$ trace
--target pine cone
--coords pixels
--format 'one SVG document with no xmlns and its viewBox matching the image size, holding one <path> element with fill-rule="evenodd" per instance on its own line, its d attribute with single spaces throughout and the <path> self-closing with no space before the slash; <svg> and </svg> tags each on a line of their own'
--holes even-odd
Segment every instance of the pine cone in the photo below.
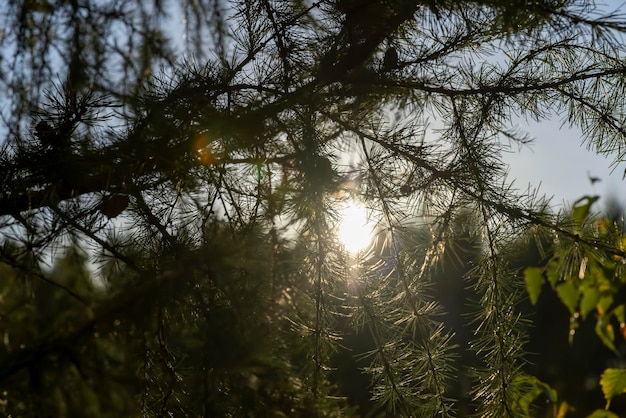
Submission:
<svg viewBox="0 0 626 418">
<path fill-rule="evenodd" d="M 384 56 L 383 63 L 383 71 L 388 72 L 398 68 L 398 54 L 396 49 L 393 46 L 388 48 Z"/>
<path fill-rule="evenodd" d="M 45 146 L 49 146 L 53 144 L 55 140 L 56 134 L 54 127 L 50 125 L 50 123 L 46 121 L 39 121 L 35 127 L 35 135 L 40 142 Z"/>
<path fill-rule="evenodd" d="M 101 213 L 110 219 L 114 218 L 118 216 L 125 210 L 126 210 L 129 204 L 129 196 L 125 194 L 112 194 L 114 195 L 107 196 L 102 199 L 99 209 Z"/>
</svg>

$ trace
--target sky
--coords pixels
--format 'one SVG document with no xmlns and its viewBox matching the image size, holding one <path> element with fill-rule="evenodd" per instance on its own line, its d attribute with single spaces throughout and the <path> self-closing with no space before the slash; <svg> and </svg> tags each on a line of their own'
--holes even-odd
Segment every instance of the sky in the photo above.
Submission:
<svg viewBox="0 0 626 418">
<path fill-rule="evenodd" d="M 609 196 L 615 197 L 626 204 L 626 182 L 622 179 L 626 163 L 611 166 L 612 160 L 587 149 L 579 132 L 562 126 L 560 120 L 556 119 L 539 124 L 521 122 L 520 127 L 531 134 L 536 140 L 529 146 L 503 155 L 504 162 L 510 166 L 510 179 L 514 179 L 516 187 L 522 192 L 530 188 L 539 187 L 539 194 L 551 197 L 553 206 L 558 207 L 571 203 L 585 195 L 599 193 L 604 201 Z M 626 0 L 598 0 L 595 4 L 605 11 L 617 10 L 626 13 Z M 188 23 L 184 16 L 172 20 L 185 27 Z M 589 175 L 602 179 L 593 186 L 589 180 Z M 186 39 L 181 35 L 181 48 Z M 181 32 L 185 32 L 185 28 L 180 28 Z M 181 12 L 172 10 L 177 15 Z"/>
<path fill-rule="evenodd" d="M 539 195 L 551 196 L 553 206 L 561 208 L 586 195 L 601 195 L 600 203 L 610 196 L 626 204 L 626 182 L 622 179 L 626 163 L 613 165 L 613 159 L 597 154 L 591 150 L 583 142 L 581 133 L 566 126 L 561 127 L 561 121 L 555 119 L 547 122 L 522 125 L 520 126 L 534 137 L 534 142 L 520 150 L 516 148 L 503 155 L 503 160 L 510 165 L 510 179 L 515 181 L 516 188 L 520 191 L 525 191 L 529 188 L 539 188 Z M 602 179 L 594 184 L 589 180 L 589 176 Z"/>
<path fill-rule="evenodd" d="M 539 187 L 539 194 L 551 197 L 553 206 L 559 208 L 569 205 L 585 195 L 601 195 L 599 210 L 609 196 L 616 199 L 626 205 L 626 183 L 623 179 L 626 162 L 614 164 L 612 158 L 599 155 L 588 149 L 580 132 L 561 125 L 562 121 L 556 118 L 548 122 L 536 123 L 521 122 L 519 127 L 532 135 L 535 139 L 533 143 L 519 151 L 515 149 L 503 156 L 504 161 L 510 165 L 510 178 L 515 180 L 515 186 L 521 191 L 526 191 L 531 184 L 531 188 Z M 616 11 L 626 14 L 626 3 L 622 0 L 607 0 L 595 2 L 604 11 Z M 588 176 L 600 178 L 602 180 L 592 185 Z"/>
<path fill-rule="evenodd" d="M 552 198 L 551 203 L 557 209 L 572 203 L 584 195 L 598 194 L 602 197 L 600 202 L 605 201 L 608 196 L 614 197 L 626 204 L 626 183 L 622 178 L 626 164 L 611 166 L 612 160 L 587 149 L 579 132 L 562 126 L 560 120 L 556 119 L 547 122 L 537 123 L 521 123 L 520 127 L 533 136 L 536 140 L 529 146 L 503 155 L 503 159 L 510 169 L 510 179 L 515 181 L 515 185 L 521 192 L 539 187 L 539 194 Z M 626 12 L 626 0 L 597 0 L 594 5 L 604 12 L 616 11 Z M 181 32 L 186 33 L 188 20 L 182 16 L 173 20 L 182 24 Z M 600 178 L 602 180 L 592 185 L 588 176 Z M 188 40 L 184 34 L 180 39 L 181 45 Z M 171 10 L 175 15 L 180 14 L 179 10 Z"/>
</svg>

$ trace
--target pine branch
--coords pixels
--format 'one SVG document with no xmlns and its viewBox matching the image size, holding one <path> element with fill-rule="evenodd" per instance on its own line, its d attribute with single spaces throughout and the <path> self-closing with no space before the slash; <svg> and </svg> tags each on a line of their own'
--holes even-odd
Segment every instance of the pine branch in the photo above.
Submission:
<svg viewBox="0 0 626 418">
<path fill-rule="evenodd" d="M 378 172 L 372 166 L 372 160 L 364 140 L 365 136 L 361 136 L 360 143 L 370 174 L 378 193 L 378 201 L 388 228 L 391 242 L 394 271 L 399 280 L 400 288 L 391 290 L 398 295 L 393 298 L 399 300 L 405 306 L 398 311 L 406 315 L 395 320 L 394 325 L 407 322 L 407 329 L 412 331 L 409 335 L 398 333 L 383 345 L 376 328 L 370 328 L 375 339 L 379 358 L 383 365 L 383 376 L 388 382 L 392 395 L 386 395 L 382 399 L 389 399 L 389 405 L 392 410 L 397 406 L 402 410 L 420 410 L 430 414 L 432 406 L 429 402 L 423 403 L 421 397 L 430 389 L 436 400 L 436 410 L 445 417 L 451 416 L 451 400 L 445 396 L 448 377 L 443 373 L 450 359 L 445 356 L 436 354 L 446 351 L 450 342 L 447 336 L 442 339 L 435 338 L 442 332 L 442 326 L 431 318 L 436 312 L 434 305 L 426 303 L 426 298 L 414 284 L 420 284 L 424 289 L 427 267 L 432 261 L 431 257 L 439 243 L 437 241 L 426 254 L 418 276 L 414 280 L 409 279 L 403 256 L 404 251 L 400 246 L 396 231 L 398 227 L 387 202 L 387 197 L 381 185 Z M 405 338 L 410 341 L 406 346 L 405 352 L 417 354 L 422 349 L 426 353 L 423 361 L 426 366 L 424 372 L 431 377 L 432 384 L 421 390 L 410 391 L 405 394 L 401 388 L 414 379 L 413 373 L 405 370 L 421 366 L 417 364 L 410 368 L 408 364 L 398 363 L 397 367 L 392 367 L 390 362 L 386 357 L 385 346 L 388 344 L 399 347 Z M 363 305 L 369 320 L 370 327 L 386 318 L 376 318 L 371 309 Z M 396 381 L 396 375 L 406 376 L 407 381 Z M 363 304 L 368 302 L 361 296 L 358 300 Z M 421 349 L 409 349 L 417 345 Z M 437 340 L 438 346 L 431 345 Z M 386 315 L 391 319 L 394 315 Z M 432 396 L 429 392 L 426 396 Z"/>
<path fill-rule="evenodd" d="M 482 95 L 492 95 L 513 96 L 524 93 L 535 92 L 543 93 L 549 90 L 555 90 L 561 87 L 580 81 L 594 80 L 609 76 L 616 76 L 626 74 L 626 68 L 618 68 L 599 71 L 581 71 L 563 78 L 552 81 L 544 82 L 527 81 L 520 85 L 511 84 L 510 80 L 506 79 L 506 85 L 503 85 L 499 82 L 493 85 L 485 85 L 473 88 L 452 88 L 431 83 L 430 80 L 420 81 L 406 81 L 394 79 L 385 79 L 381 78 L 376 80 L 371 84 L 379 86 L 393 88 L 399 87 L 413 89 L 433 94 L 439 94 L 451 98 Z"/>
</svg>

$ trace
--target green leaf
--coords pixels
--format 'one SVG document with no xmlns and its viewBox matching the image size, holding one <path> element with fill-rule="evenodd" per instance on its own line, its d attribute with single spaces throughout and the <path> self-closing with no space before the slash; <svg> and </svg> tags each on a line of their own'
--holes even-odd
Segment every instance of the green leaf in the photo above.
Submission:
<svg viewBox="0 0 626 418">
<path fill-rule="evenodd" d="M 573 207 L 572 216 L 574 223 L 578 226 L 582 225 L 585 220 L 589 214 L 591 206 L 599 199 L 599 196 L 584 196 L 575 202 Z M 586 200 L 586 203 L 580 204 L 580 203 Z"/>
<path fill-rule="evenodd" d="M 555 418 L 565 418 L 566 414 L 571 411 L 574 410 L 567 402 L 561 402 L 556 413 Z"/>
<path fill-rule="evenodd" d="M 563 303 L 569 310 L 571 314 L 575 314 L 577 305 L 578 305 L 579 293 L 575 286 L 570 282 L 565 282 L 556 287 L 556 291 L 559 298 Z"/>
<path fill-rule="evenodd" d="M 553 259 L 549 263 L 546 269 L 546 274 L 547 278 L 553 289 L 555 289 L 560 277 L 559 272 L 559 262 Z"/>
<path fill-rule="evenodd" d="M 582 297 L 580 303 L 580 312 L 584 320 L 590 312 L 595 309 L 598 302 L 600 298 L 600 292 L 595 288 L 585 288 L 582 292 Z"/>
<path fill-rule="evenodd" d="M 623 304 L 618 306 L 613 310 L 613 314 L 618 321 L 622 324 L 626 322 L 625 317 L 625 307 Z"/>
<path fill-rule="evenodd" d="M 607 295 L 602 297 L 598 300 L 597 305 L 598 312 L 600 316 L 605 316 L 608 311 L 614 300 L 612 296 L 611 295 Z"/>
<path fill-rule="evenodd" d="M 514 401 L 514 405 L 521 410 L 524 416 L 530 416 L 530 409 L 532 402 L 536 400 L 540 395 L 544 394 L 550 402 L 557 403 L 557 392 L 547 384 L 541 381 L 534 376 L 528 375 L 519 375 L 513 380 L 513 384 L 517 392 L 521 394 Z"/>
<path fill-rule="evenodd" d="M 545 281 L 542 274 L 543 270 L 542 268 L 535 267 L 531 267 L 526 269 L 524 273 L 526 286 L 529 297 L 532 304 L 535 305 L 541 292 L 541 288 Z"/>
<path fill-rule="evenodd" d="M 600 383 L 605 398 L 607 402 L 606 405 L 606 409 L 610 408 L 610 403 L 613 397 L 626 392 L 626 370 L 611 368 L 607 368 L 601 376 Z"/>
<path fill-rule="evenodd" d="M 586 417 L 589 418 L 619 418 L 619 416 L 610 411 L 606 410 L 598 409 L 591 414 Z"/>
<path fill-rule="evenodd" d="M 616 352 L 616 349 L 614 344 L 615 336 L 614 330 L 612 324 L 610 324 L 610 320 L 611 316 L 608 315 L 598 320 L 596 324 L 595 331 L 597 335 L 606 347 Z"/>
</svg>

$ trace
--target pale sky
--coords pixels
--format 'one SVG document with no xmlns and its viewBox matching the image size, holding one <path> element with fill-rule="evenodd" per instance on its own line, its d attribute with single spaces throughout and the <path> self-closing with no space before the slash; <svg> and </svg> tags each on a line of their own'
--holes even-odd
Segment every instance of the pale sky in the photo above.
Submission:
<svg viewBox="0 0 626 418">
<path fill-rule="evenodd" d="M 598 194 L 602 197 L 600 204 L 610 195 L 626 203 L 626 181 L 621 180 L 626 166 L 625 162 L 612 167 L 613 160 L 597 154 L 586 147 L 580 133 L 567 127 L 561 127 L 561 121 L 556 120 L 537 124 L 521 124 L 520 127 L 531 134 L 536 140 L 526 147 L 504 155 L 504 161 L 510 164 L 510 178 L 515 180 L 516 187 L 521 191 L 527 190 L 529 185 L 539 187 L 540 195 L 553 197 L 552 204 L 562 207 L 564 203 L 570 204 L 584 195 Z M 589 179 L 589 175 L 602 179 L 593 186 Z"/>
<path fill-rule="evenodd" d="M 599 194 L 604 198 L 599 202 L 606 201 L 606 196 L 612 195 L 626 204 L 626 182 L 621 180 L 626 164 L 611 167 L 612 160 L 596 154 L 586 148 L 579 133 L 566 127 L 561 128 L 561 121 L 556 118 L 552 121 L 537 124 L 521 123 L 520 127 L 531 134 L 535 139 L 534 143 L 518 152 L 514 148 L 515 152 L 504 155 L 504 161 L 510 165 L 510 177 L 516 179 L 515 184 L 520 191 L 528 190 L 529 185 L 533 188 L 539 187 L 539 194 L 551 197 L 553 206 L 561 207 L 572 203 L 586 194 Z M 594 3 L 601 11 L 608 12 L 619 10 L 626 10 L 625 0 L 598 0 Z M 587 174 L 603 179 L 592 187 Z M 181 23 L 183 33 L 188 22 L 182 17 L 174 20 Z M 184 34 L 180 41 L 184 43 L 187 39 Z M 181 12 L 172 10 L 176 14 Z"/>
<path fill-rule="evenodd" d="M 564 203 L 569 205 L 584 195 L 597 194 L 601 196 L 600 207 L 609 195 L 626 204 L 626 181 L 622 180 L 626 166 L 626 162 L 612 166 L 613 158 L 601 156 L 587 149 L 587 144 L 583 144 L 581 133 L 562 125 L 562 121 L 556 117 L 553 121 L 539 123 L 521 122 L 519 126 L 535 138 L 535 142 L 518 152 L 505 155 L 503 159 L 510 164 L 510 177 L 517 179 L 515 184 L 519 190 L 526 190 L 529 184 L 540 188 L 540 193 L 552 198 L 552 204 L 562 207 Z M 596 5 L 605 11 L 615 11 L 626 12 L 626 3 L 622 0 L 596 1 Z M 601 179 L 592 186 L 588 174 Z"/>
</svg>

